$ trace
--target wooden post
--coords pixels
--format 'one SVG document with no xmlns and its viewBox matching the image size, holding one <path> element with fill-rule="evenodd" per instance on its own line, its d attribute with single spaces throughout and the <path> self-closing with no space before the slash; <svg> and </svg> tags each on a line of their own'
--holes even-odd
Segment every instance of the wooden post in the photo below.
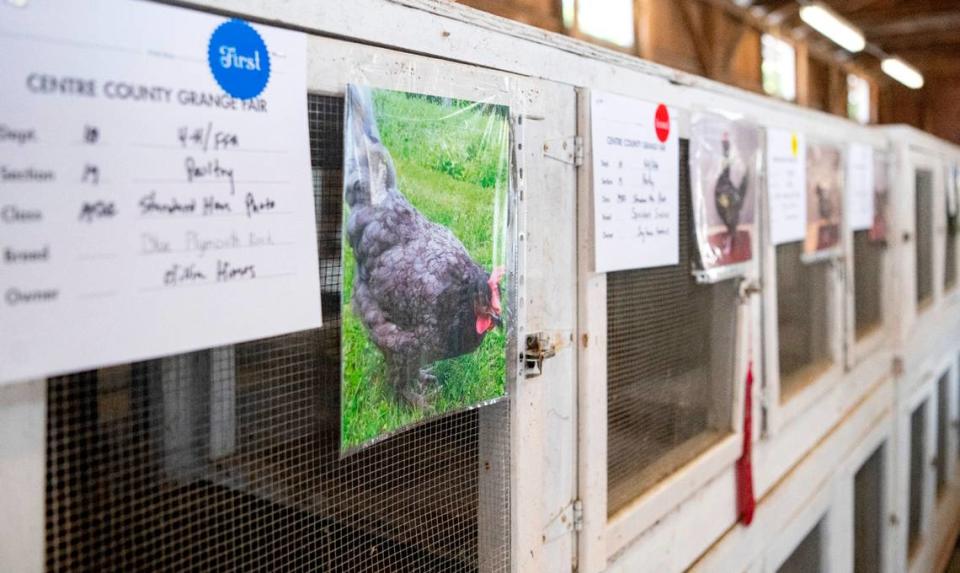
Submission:
<svg viewBox="0 0 960 573">
<path fill-rule="evenodd" d="M 803 106 L 810 106 L 810 93 L 809 84 L 810 78 L 809 69 L 809 52 L 807 44 L 804 42 L 795 43 L 796 65 L 796 104 Z"/>
<path fill-rule="evenodd" d="M 209 456 L 212 461 L 233 453 L 236 445 L 236 379 L 235 348 L 231 346 L 210 349 L 209 371 L 210 381 L 209 413 L 210 419 Z"/>
<path fill-rule="evenodd" d="M 0 552 L 4 569 L 10 571 L 43 571 L 45 559 L 46 454 L 47 388 L 45 379 L 0 386 L 0 481 L 4 490 L 0 523 Z"/>
<path fill-rule="evenodd" d="M 158 381 L 158 387 L 154 389 L 162 403 L 159 431 L 162 437 L 163 451 L 163 468 L 170 479 L 187 482 L 197 476 L 204 464 L 201 456 L 202 444 L 196 442 L 208 413 L 207 397 L 200 374 L 204 369 L 199 359 L 206 354 L 191 353 L 172 356 L 161 359 L 161 374 Z"/>
<path fill-rule="evenodd" d="M 637 53 L 640 57 L 649 60 L 654 60 L 654 49 L 652 35 L 653 7 L 652 0 L 634 0 L 634 16 L 635 38 Z"/>
</svg>

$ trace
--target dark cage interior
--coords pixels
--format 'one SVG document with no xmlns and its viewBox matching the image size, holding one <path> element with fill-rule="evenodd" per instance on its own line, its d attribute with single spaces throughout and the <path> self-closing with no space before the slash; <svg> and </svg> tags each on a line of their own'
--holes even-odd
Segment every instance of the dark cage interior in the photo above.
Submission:
<svg viewBox="0 0 960 573">
<path fill-rule="evenodd" d="M 912 412 L 910 422 L 910 450 L 908 525 L 907 546 L 911 556 L 917 547 L 920 540 L 922 515 L 922 503 L 924 492 L 924 474 L 925 470 L 924 457 L 924 450 L 926 419 L 926 403 L 923 403 Z"/>
<path fill-rule="evenodd" d="M 916 300 L 919 307 L 923 307 L 932 300 L 934 283 L 933 276 L 933 184 L 933 174 L 927 170 L 917 170 L 915 177 L 915 228 L 916 242 L 915 251 L 916 273 Z"/>
<path fill-rule="evenodd" d="M 310 95 L 308 107 L 324 319 L 321 329 L 50 379 L 48 383 L 47 488 L 47 570 L 154 571 L 506 571 L 509 566 L 509 401 L 449 416 L 424 424 L 341 460 L 339 449 L 341 239 L 343 98 Z"/>
<path fill-rule="evenodd" d="M 944 494 L 946 490 L 948 476 L 947 471 L 947 444 L 949 428 L 949 372 L 944 372 L 937 381 L 937 450 L 935 467 L 936 473 L 936 490 L 938 498 Z"/>
<path fill-rule="evenodd" d="M 944 290 L 950 290 L 956 286 L 957 280 L 957 215 L 952 216 L 948 215 L 948 224 L 945 239 Z"/>
<path fill-rule="evenodd" d="M 692 274 L 694 251 L 688 160 L 688 140 L 680 140 L 679 265 L 608 273 L 607 284 L 608 341 L 608 456 L 608 515 L 616 512 L 667 475 L 681 467 L 731 431 L 734 358 L 736 351 L 737 280 L 732 279 L 709 285 L 698 284 Z"/>
<path fill-rule="evenodd" d="M 823 521 L 821 520 L 804 538 L 778 570 L 778 573 L 820 573 L 823 569 L 823 545 L 822 537 Z"/>
<path fill-rule="evenodd" d="M 831 342 L 830 282 L 831 261 L 821 261 L 809 263 L 802 261 L 803 242 L 779 244 L 776 249 L 777 313 L 779 345 L 780 401 L 786 402 L 800 390 L 823 374 L 832 365 Z"/>
<path fill-rule="evenodd" d="M 879 573 L 882 569 L 884 508 L 884 471 L 886 462 L 885 445 L 880 445 L 858 470 L 854 479 L 854 573 Z"/>
<path fill-rule="evenodd" d="M 853 265 L 854 271 L 854 295 L 855 336 L 858 341 L 882 326 L 883 318 L 883 267 L 885 248 L 885 243 L 881 241 L 872 241 L 869 237 L 870 230 L 854 231 L 853 249 L 854 253 Z"/>
</svg>

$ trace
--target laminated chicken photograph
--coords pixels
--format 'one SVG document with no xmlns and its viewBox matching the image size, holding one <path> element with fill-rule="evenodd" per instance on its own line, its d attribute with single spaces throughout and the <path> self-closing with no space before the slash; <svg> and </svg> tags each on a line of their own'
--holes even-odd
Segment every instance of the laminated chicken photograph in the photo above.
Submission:
<svg viewBox="0 0 960 573">
<path fill-rule="evenodd" d="M 347 90 L 344 132 L 344 194 L 342 326 L 341 447 L 343 451 L 369 444 L 423 420 L 491 402 L 505 395 L 508 306 L 506 296 L 507 199 L 509 188 L 509 115 L 507 106 L 352 85 Z"/>
<path fill-rule="evenodd" d="M 809 255 L 820 252 L 833 250 L 840 247 L 840 235 L 842 216 L 843 171 L 841 150 L 836 146 L 824 143 L 808 143 L 807 152 L 807 218 L 806 235 L 804 243 L 804 253 Z"/>
<path fill-rule="evenodd" d="M 694 115 L 691 125 L 690 164 L 692 199 L 700 270 L 708 271 L 722 267 L 731 267 L 749 262 L 752 257 L 752 247 L 755 223 L 760 153 L 760 131 L 756 125 L 744 120 L 733 120 L 717 114 L 700 112 Z"/>
</svg>

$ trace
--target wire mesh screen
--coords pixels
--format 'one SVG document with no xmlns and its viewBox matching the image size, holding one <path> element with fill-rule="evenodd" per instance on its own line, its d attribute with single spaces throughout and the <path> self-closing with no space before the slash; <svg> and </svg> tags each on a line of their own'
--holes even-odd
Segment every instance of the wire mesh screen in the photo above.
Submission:
<svg viewBox="0 0 960 573">
<path fill-rule="evenodd" d="M 947 440 L 949 424 L 949 372 L 944 372 L 938 380 L 937 389 L 937 450 L 935 467 L 936 471 L 936 486 L 938 497 L 944 493 L 947 483 Z"/>
<path fill-rule="evenodd" d="M 680 265 L 609 273 L 607 279 L 608 359 L 608 454 L 608 515 L 615 513 L 655 483 L 682 466 L 730 431 L 736 332 L 737 286 L 733 279 L 710 285 L 697 284 L 691 272 L 693 252 L 687 140 L 680 141 Z"/>
<path fill-rule="evenodd" d="M 883 553 L 882 540 L 884 506 L 883 495 L 883 474 L 885 463 L 885 448 L 882 444 L 871 455 L 855 474 L 854 485 L 854 573 L 879 573 L 882 569 L 882 557 Z"/>
<path fill-rule="evenodd" d="M 47 569 L 51 571 L 437 571 L 503 571 L 509 568 L 509 402 L 428 422 L 360 453 L 339 458 L 339 330 L 342 125 L 343 99 L 310 95 L 309 116 L 324 317 L 321 329 L 77 374 L 48 380 L 47 504 Z"/>
<path fill-rule="evenodd" d="M 885 246 L 882 241 L 871 241 L 869 237 L 870 230 L 854 231 L 853 249 L 855 337 L 859 340 L 874 331 L 882 325 L 883 318 L 882 307 L 883 283 L 883 269 Z"/>
<path fill-rule="evenodd" d="M 785 402 L 800 389 L 824 372 L 832 364 L 830 314 L 829 309 L 830 265 L 828 261 L 806 263 L 801 260 L 802 242 L 780 244 L 776 248 L 776 264 L 780 389 L 780 399 Z"/>
<path fill-rule="evenodd" d="M 919 305 L 925 305 L 933 296 L 933 204 L 932 191 L 933 187 L 932 172 L 925 170 L 917 170 L 915 177 L 915 226 L 916 244 L 915 248 L 916 266 L 916 300 Z"/>
<path fill-rule="evenodd" d="M 822 519 L 804 538 L 778 570 L 778 573 L 820 573 L 823 569 L 823 552 L 822 531 Z"/>
<path fill-rule="evenodd" d="M 912 412 L 910 423 L 910 460 L 909 493 L 908 535 L 907 540 L 909 553 L 912 554 L 920 539 L 921 528 L 924 475 L 924 450 L 926 419 L 926 403 L 923 403 Z"/>
</svg>

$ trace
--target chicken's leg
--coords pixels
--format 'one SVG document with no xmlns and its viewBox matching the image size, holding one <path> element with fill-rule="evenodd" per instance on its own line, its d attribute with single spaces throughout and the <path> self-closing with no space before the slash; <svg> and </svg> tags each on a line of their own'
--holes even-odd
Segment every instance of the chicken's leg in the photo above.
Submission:
<svg viewBox="0 0 960 573">
<path fill-rule="evenodd" d="M 405 386 L 403 394 L 404 399 L 413 406 L 422 410 L 431 410 L 433 399 L 437 392 L 437 378 L 432 373 L 432 367 L 419 369 L 415 380 L 412 380 Z"/>
<path fill-rule="evenodd" d="M 728 227 L 728 231 L 726 241 L 726 245 L 724 251 L 727 256 L 732 254 L 735 247 L 736 239 L 736 226 L 731 227 L 733 228 Z"/>
<path fill-rule="evenodd" d="M 431 402 L 436 390 L 436 383 L 437 379 L 431 372 L 431 368 L 419 368 L 406 362 L 401 363 L 387 363 L 389 382 L 394 392 L 394 396 L 397 401 L 421 410 L 430 410 Z"/>
</svg>

